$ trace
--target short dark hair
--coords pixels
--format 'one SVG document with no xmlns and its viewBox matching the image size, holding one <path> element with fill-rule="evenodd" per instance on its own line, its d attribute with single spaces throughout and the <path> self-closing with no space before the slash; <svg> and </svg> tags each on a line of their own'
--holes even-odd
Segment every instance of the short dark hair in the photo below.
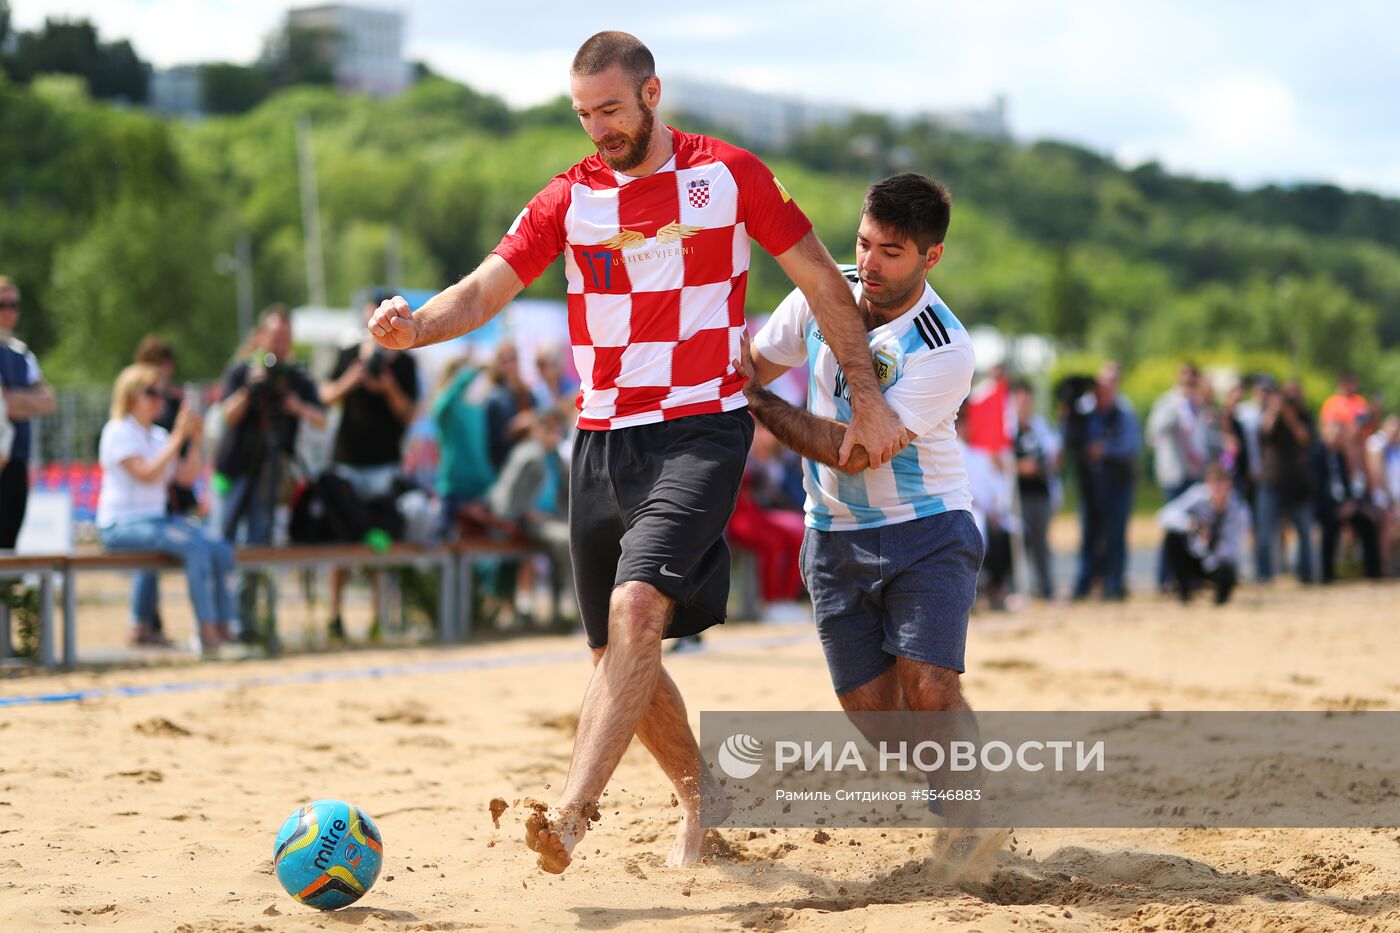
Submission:
<svg viewBox="0 0 1400 933">
<path fill-rule="evenodd" d="M 911 172 L 894 175 L 872 185 L 867 193 L 862 209 L 862 216 L 867 217 L 902 237 L 912 240 L 921 252 L 944 241 L 951 218 L 951 196 L 946 186 L 921 174 Z"/>
<path fill-rule="evenodd" d="M 158 335 L 152 334 L 142 339 L 135 353 L 134 362 L 158 366 L 165 363 L 175 364 L 175 355 L 169 344 Z"/>
<path fill-rule="evenodd" d="M 631 34 L 619 31 L 603 31 L 592 36 L 578 49 L 571 66 L 571 74 L 582 75 L 595 75 L 615 65 L 620 65 L 625 72 L 632 77 L 638 90 L 645 81 L 656 75 L 655 61 L 651 52 L 641 41 Z"/>
</svg>

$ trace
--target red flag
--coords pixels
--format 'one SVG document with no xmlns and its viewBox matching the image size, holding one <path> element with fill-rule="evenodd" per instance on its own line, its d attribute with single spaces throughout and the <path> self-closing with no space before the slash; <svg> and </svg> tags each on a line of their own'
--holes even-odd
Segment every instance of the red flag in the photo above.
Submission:
<svg viewBox="0 0 1400 933">
<path fill-rule="evenodd" d="M 1006 427 L 1006 415 L 1009 392 L 1009 381 L 1004 378 L 989 377 L 974 386 L 968 400 L 965 415 L 968 421 L 968 442 L 970 446 L 983 450 L 993 455 L 999 455 L 1011 446 Z"/>
</svg>

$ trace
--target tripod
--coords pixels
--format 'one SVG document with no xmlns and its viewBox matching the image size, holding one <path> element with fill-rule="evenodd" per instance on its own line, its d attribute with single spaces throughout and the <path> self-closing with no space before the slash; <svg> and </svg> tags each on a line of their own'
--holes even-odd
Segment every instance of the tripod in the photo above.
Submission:
<svg viewBox="0 0 1400 933">
<path fill-rule="evenodd" d="M 283 466 L 283 416 L 274 408 L 278 397 L 259 399 L 256 415 L 258 423 L 249 452 L 249 462 L 247 472 L 236 479 L 221 531 L 225 539 L 251 545 L 269 545 L 273 543 L 274 526 Z M 269 654 L 280 653 L 280 644 L 276 623 L 277 594 L 275 577 L 267 571 L 251 572 L 245 571 L 240 574 L 238 597 L 240 620 L 240 637 L 244 642 L 262 643 Z M 259 592 L 264 596 L 263 608 L 259 613 Z"/>
</svg>

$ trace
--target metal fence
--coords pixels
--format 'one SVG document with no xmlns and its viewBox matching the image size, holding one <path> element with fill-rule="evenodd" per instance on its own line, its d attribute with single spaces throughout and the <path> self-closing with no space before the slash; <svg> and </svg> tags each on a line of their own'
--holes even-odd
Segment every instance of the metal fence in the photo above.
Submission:
<svg viewBox="0 0 1400 933">
<path fill-rule="evenodd" d="M 98 463 L 98 446 L 102 429 L 110 415 L 111 387 L 67 387 L 55 389 L 56 407 L 55 413 L 34 419 L 34 445 L 31 456 L 31 468 L 37 472 L 48 466 L 90 465 Z M 298 435 L 298 455 L 301 463 L 317 470 L 329 462 L 330 447 L 339 418 L 339 410 L 328 411 L 328 426 L 320 431 L 304 424 Z M 187 397 L 199 397 L 202 401 L 200 407 L 206 415 L 205 457 L 211 458 L 213 443 L 222 425 L 217 410 L 209 404 L 214 383 L 183 383 Z"/>
<path fill-rule="evenodd" d="M 95 387 L 67 387 L 55 390 L 57 406 L 54 413 L 34 420 L 34 446 L 31 458 L 32 465 L 39 466 L 49 463 L 92 463 L 98 460 L 98 443 L 102 428 L 108 418 L 111 401 L 111 386 Z"/>
</svg>

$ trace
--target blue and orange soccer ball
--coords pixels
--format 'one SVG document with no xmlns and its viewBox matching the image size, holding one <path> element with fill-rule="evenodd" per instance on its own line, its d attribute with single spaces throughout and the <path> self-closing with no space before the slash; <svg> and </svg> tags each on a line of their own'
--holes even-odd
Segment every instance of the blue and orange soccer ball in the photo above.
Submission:
<svg viewBox="0 0 1400 933">
<path fill-rule="evenodd" d="M 279 882 L 295 900 L 321 910 L 334 910 L 354 903 L 368 891 L 380 874 L 383 857 L 382 837 L 372 819 L 360 809 L 343 801 L 322 799 L 303 806 L 289 816 L 278 833 L 274 851 L 274 866 Z"/>
</svg>

